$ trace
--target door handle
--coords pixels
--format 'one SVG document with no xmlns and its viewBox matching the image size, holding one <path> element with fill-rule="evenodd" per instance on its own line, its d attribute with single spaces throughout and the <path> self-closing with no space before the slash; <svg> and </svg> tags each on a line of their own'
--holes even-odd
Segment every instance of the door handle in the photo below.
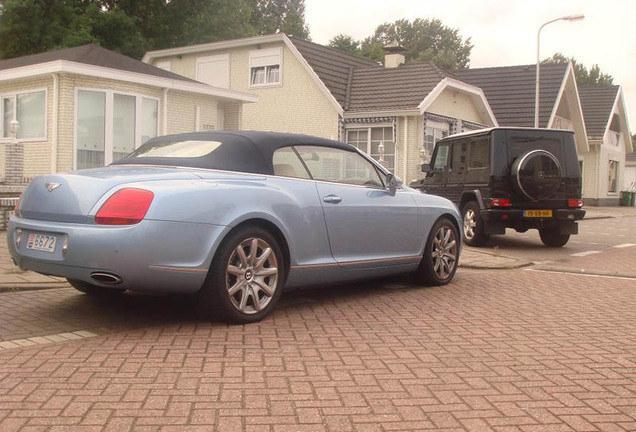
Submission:
<svg viewBox="0 0 636 432">
<path fill-rule="evenodd" d="M 323 196 L 323 201 L 327 203 L 337 204 L 341 202 L 342 200 L 342 198 L 336 195 L 331 194 L 324 197 Z"/>
</svg>

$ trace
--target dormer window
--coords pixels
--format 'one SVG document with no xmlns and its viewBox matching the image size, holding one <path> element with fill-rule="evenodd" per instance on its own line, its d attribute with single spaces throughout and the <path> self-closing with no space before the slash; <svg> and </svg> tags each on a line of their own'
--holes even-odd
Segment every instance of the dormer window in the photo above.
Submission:
<svg viewBox="0 0 636 432">
<path fill-rule="evenodd" d="M 250 87 L 277 86 L 281 84 L 282 48 L 270 48 L 250 51 L 249 55 L 250 65 Z"/>
</svg>

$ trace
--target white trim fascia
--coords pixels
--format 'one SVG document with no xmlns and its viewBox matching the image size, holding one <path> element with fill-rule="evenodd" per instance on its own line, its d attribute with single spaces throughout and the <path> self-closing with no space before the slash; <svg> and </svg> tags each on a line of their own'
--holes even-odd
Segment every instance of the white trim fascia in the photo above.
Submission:
<svg viewBox="0 0 636 432">
<path fill-rule="evenodd" d="M 191 54 L 213 50 L 228 49 L 263 43 L 279 42 L 284 40 L 284 33 L 278 34 L 252 37 L 208 43 L 186 46 L 151 51 L 147 51 L 141 61 L 145 63 L 149 63 L 156 58 L 171 56 Z"/>
<path fill-rule="evenodd" d="M 626 153 L 629 147 L 631 152 L 636 150 L 633 146 L 631 130 L 630 129 L 627 114 L 627 109 L 625 104 L 625 100 L 622 86 L 619 86 L 619 89 L 617 93 L 620 96 L 621 106 L 623 114 L 621 117 L 623 120 L 625 129 L 623 134 L 626 134 L 625 143 L 626 141 Z"/>
<path fill-rule="evenodd" d="M 459 80 L 448 77 L 443 78 L 418 106 L 420 115 L 423 115 L 444 90 L 449 87 L 477 96 L 481 101 L 494 127 L 499 126 L 496 118 L 492 110 L 482 89 L 476 86 L 471 85 Z"/>
<path fill-rule="evenodd" d="M 340 117 L 344 115 L 344 110 L 327 87 L 322 81 L 317 74 L 286 35 L 282 33 L 282 39 L 285 44 L 303 66 L 313 80 L 318 86 L 321 91 L 327 98 Z M 282 75 L 281 80 L 282 82 Z"/>
<path fill-rule="evenodd" d="M 570 61 L 566 70 L 550 116 L 547 123 L 546 128 L 551 128 L 556 117 L 559 106 L 569 79 L 571 79 L 574 87 L 575 95 L 577 103 L 579 119 L 583 130 L 583 136 L 585 140 L 585 151 L 589 151 L 589 141 L 584 118 L 582 107 L 576 82 L 576 78 L 572 62 Z M 576 120 L 572 119 L 573 123 Z"/>
<path fill-rule="evenodd" d="M 166 88 L 174 90 L 214 96 L 218 98 L 244 102 L 258 102 L 258 95 L 251 94 L 225 89 L 213 87 L 202 83 L 190 82 L 139 73 L 124 71 L 105 67 L 90 65 L 62 60 L 49 62 L 0 71 L 0 81 L 31 77 L 54 73 L 67 73 L 116 80 L 155 87 Z"/>
<path fill-rule="evenodd" d="M 391 116 L 398 117 L 418 115 L 421 115 L 419 109 L 415 108 L 414 109 L 396 110 L 372 111 L 354 111 L 344 112 L 343 119 L 350 119 L 372 117 L 386 117 Z"/>
<path fill-rule="evenodd" d="M 625 152 L 629 152 L 628 151 L 628 147 L 632 149 L 630 151 L 634 151 L 632 147 L 631 134 L 627 120 L 626 109 L 623 95 L 622 86 L 619 86 L 612 108 L 609 115 L 608 121 L 604 129 L 603 138 L 603 143 L 607 142 L 606 138 L 609 133 L 614 114 L 617 114 L 618 108 L 622 108 L 623 114 L 618 116 L 621 118 L 621 129 L 623 130 L 625 146 Z M 621 102 L 619 105 L 619 101 Z"/>
</svg>

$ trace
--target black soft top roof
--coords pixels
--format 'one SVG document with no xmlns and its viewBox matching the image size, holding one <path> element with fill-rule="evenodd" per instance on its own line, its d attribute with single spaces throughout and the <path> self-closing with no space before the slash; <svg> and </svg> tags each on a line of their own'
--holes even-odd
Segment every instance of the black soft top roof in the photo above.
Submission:
<svg viewBox="0 0 636 432">
<path fill-rule="evenodd" d="M 220 147 L 209 154 L 199 157 L 136 157 L 136 151 L 122 159 L 112 163 L 112 165 L 137 164 L 180 166 L 198 168 L 215 169 L 264 174 L 273 174 L 272 156 L 277 149 L 294 145 L 306 145 L 330 147 L 355 152 L 355 147 L 341 142 L 306 135 L 272 132 L 250 131 L 207 131 L 169 135 L 153 138 L 142 145 L 138 150 L 142 152 L 149 147 L 168 142 L 191 141 L 215 141 L 223 143 Z"/>
</svg>

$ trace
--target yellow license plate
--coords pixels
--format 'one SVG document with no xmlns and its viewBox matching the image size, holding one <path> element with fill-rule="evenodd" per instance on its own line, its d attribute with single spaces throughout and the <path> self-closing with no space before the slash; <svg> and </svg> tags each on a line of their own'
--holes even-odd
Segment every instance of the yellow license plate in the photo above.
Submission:
<svg viewBox="0 0 636 432">
<path fill-rule="evenodd" d="M 523 216 L 525 217 L 546 218 L 552 217 L 552 210 L 524 210 L 523 212 Z"/>
</svg>

